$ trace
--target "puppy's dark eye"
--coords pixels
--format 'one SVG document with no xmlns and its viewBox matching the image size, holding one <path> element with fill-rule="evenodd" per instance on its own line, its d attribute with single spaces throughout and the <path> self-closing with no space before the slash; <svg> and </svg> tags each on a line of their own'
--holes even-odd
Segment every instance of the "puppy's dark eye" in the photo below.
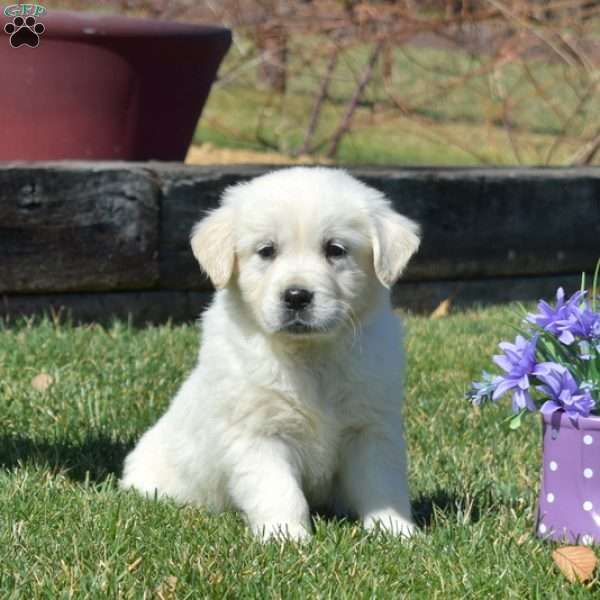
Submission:
<svg viewBox="0 0 600 600">
<path fill-rule="evenodd" d="M 333 240 L 329 240 L 325 245 L 325 254 L 328 259 L 332 259 L 339 258 L 343 257 L 347 255 L 347 250 L 344 245 L 339 242 Z"/>
<path fill-rule="evenodd" d="M 269 243 L 260 246 L 257 250 L 257 254 L 264 259 L 273 259 L 275 256 L 275 247 L 273 243 Z"/>
</svg>

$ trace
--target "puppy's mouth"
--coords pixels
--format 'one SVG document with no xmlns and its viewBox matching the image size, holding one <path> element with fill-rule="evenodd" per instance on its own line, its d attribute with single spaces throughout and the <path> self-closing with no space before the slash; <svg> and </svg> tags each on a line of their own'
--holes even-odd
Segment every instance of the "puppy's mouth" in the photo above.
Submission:
<svg viewBox="0 0 600 600">
<path fill-rule="evenodd" d="M 295 335 L 307 335 L 315 333 L 319 331 L 315 326 L 302 320 L 302 319 L 297 318 L 282 324 L 281 330 Z"/>
<path fill-rule="evenodd" d="M 297 336 L 312 336 L 328 334 L 335 328 L 335 324 L 332 322 L 328 322 L 324 323 L 320 322 L 316 323 L 303 317 L 301 313 L 296 313 L 291 315 L 280 324 L 279 331 Z"/>
<path fill-rule="evenodd" d="M 266 319 L 267 329 L 270 333 L 299 338 L 320 338 L 329 337 L 335 333 L 343 322 L 342 315 L 337 311 L 331 309 L 327 310 L 319 306 L 314 306 L 296 310 L 288 308 L 280 307 L 275 319 L 271 322 L 270 327 Z"/>
</svg>

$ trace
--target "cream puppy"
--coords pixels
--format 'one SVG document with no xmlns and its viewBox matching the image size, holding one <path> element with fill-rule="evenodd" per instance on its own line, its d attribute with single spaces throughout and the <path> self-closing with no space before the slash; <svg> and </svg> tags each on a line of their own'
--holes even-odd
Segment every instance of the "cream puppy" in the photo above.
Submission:
<svg viewBox="0 0 600 600">
<path fill-rule="evenodd" d="M 393 211 L 383 195 L 340 170 L 301 167 L 279 170 L 226 189 L 220 206 L 195 226 L 191 240 L 193 253 L 217 289 L 213 302 L 202 318 L 203 333 L 198 362 L 164 414 L 126 458 L 121 485 L 151 496 L 164 496 L 217 511 L 236 508 L 244 514 L 253 532 L 264 538 L 283 535 L 299 540 L 311 534 L 310 507 L 319 507 L 359 518 L 367 529 L 378 527 L 398 535 L 409 535 L 413 531 L 406 471 L 406 456 L 401 417 L 403 359 L 400 324 L 391 309 L 389 289 L 419 245 L 418 225 Z"/>
</svg>

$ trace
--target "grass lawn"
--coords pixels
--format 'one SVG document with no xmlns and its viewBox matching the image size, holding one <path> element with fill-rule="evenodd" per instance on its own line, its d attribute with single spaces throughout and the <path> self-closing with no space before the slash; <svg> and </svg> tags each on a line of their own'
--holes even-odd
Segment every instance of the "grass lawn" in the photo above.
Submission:
<svg viewBox="0 0 600 600">
<path fill-rule="evenodd" d="M 431 165 L 463 165 L 566 164 L 581 146 L 581 138 L 591 137 L 600 125 L 600 105 L 597 94 L 583 94 L 589 82 L 577 72 L 572 73 L 562 65 L 540 59 L 530 61 L 526 72 L 519 62 L 488 72 L 488 56 L 474 56 L 457 49 L 453 50 L 406 46 L 395 49 L 392 81 L 389 89 L 385 87 L 380 64 L 354 116 L 351 130 L 343 139 L 335 158 L 340 164 Z M 325 70 L 326 60 L 319 50 L 324 43 L 323 39 L 299 36 L 291 41 L 288 88 L 285 95 L 272 94 L 257 84 L 252 45 L 240 38 L 239 45 L 233 45 L 220 70 L 221 78 L 213 87 L 194 138 L 196 143 L 207 142 L 219 146 L 288 153 L 298 147 L 305 133 L 319 83 Z M 335 71 L 329 95 L 316 131 L 315 141 L 327 140 L 340 122 L 369 52 L 369 47 L 358 46 L 342 52 Z M 390 92 L 410 109 L 410 116 L 403 115 L 391 101 Z M 510 102 L 510 136 L 504 122 L 504 108 Z M 566 120 L 568 135 L 557 144 Z M 481 70 L 480 76 L 467 76 Z M 315 153 L 322 156 L 324 147 Z"/>
<path fill-rule="evenodd" d="M 569 584 L 554 568 L 550 555 L 553 545 L 540 542 L 532 535 L 540 459 L 539 423 L 530 418 L 519 432 L 508 432 L 503 422 L 509 407 L 492 407 L 480 413 L 462 398 L 468 383 L 486 367 L 500 337 L 510 336 L 519 319 L 515 307 L 466 312 L 439 321 L 415 317 L 407 318 L 409 361 L 406 412 L 413 506 L 422 532 L 407 542 L 366 535 L 355 523 L 317 520 L 315 539 L 303 546 L 275 543 L 261 545 L 249 537 L 240 518 L 233 514 L 211 516 L 196 508 L 146 500 L 116 488 L 123 457 L 144 429 L 155 421 L 195 360 L 198 340 L 195 326 L 166 326 L 135 329 L 119 322 L 110 327 L 57 325 L 49 321 L 0 327 L 0 598 L 280 598 L 542 598 L 586 597 L 599 589 Z M 44 392 L 32 388 L 31 379 L 42 371 L 51 375 L 55 382 Z"/>
</svg>

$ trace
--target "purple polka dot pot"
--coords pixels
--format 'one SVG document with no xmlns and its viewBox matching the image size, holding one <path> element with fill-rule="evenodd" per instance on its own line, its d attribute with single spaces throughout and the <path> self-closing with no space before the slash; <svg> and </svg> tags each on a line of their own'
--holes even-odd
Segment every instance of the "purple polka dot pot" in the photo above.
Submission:
<svg viewBox="0 0 600 600">
<path fill-rule="evenodd" d="M 574 543 L 600 543 L 600 417 L 579 417 L 577 424 L 573 423 L 564 413 L 556 412 L 550 416 L 542 415 L 543 423 L 543 462 L 537 520 L 536 525 L 538 535 L 543 538 Z"/>
</svg>

